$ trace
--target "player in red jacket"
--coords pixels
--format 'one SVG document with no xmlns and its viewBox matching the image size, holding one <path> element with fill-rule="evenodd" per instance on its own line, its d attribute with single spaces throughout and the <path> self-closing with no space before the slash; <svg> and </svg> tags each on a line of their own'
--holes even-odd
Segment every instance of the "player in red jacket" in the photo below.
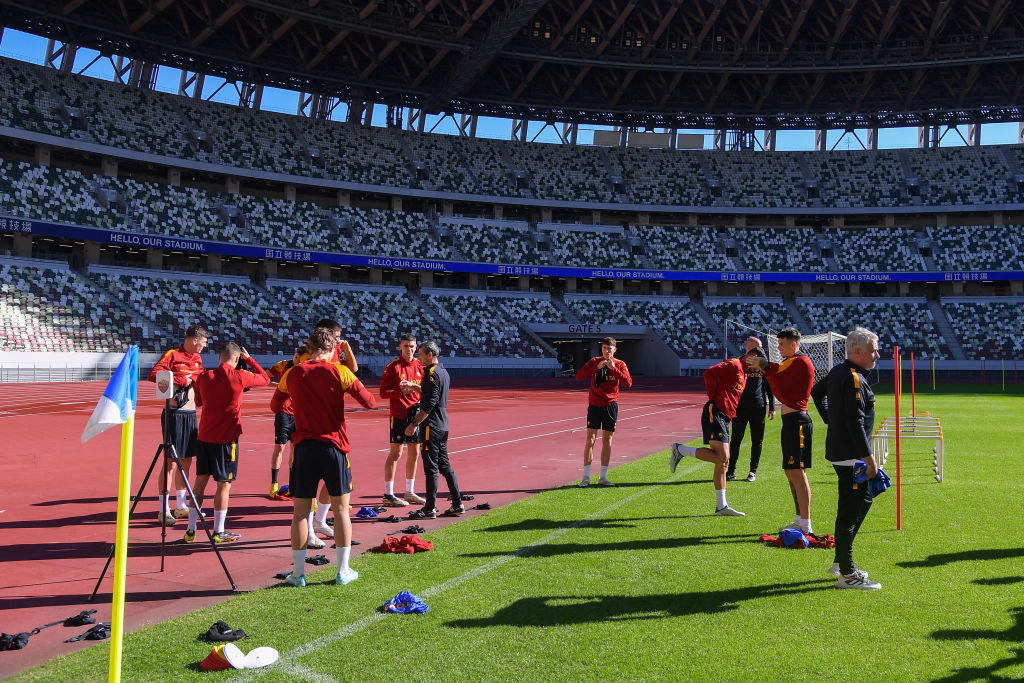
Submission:
<svg viewBox="0 0 1024 683">
<path fill-rule="evenodd" d="M 796 519 L 784 528 L 798 528 L 807 533 L 813 533 L 810 516 L 811 490 L 805 471 L 811 467 L 813 424 L 807 412 L 808 401 L 814 384 L 815 368 L 810 358 L 800 352 L 801 333 L 795 328 L 786 328 L 778 333 L 778 349 L 782 358 L 781 363 L 770 363 L 765 359 L 752 355 L 747 356 L 747 365 L 761 369 L 781 407 L 782 420 L 781 441 L 783 468 L 790 485 L 796 511 Z"/>
<path fill-rule="evenodd" d="M 211 333 L 202 325 L 191 325 L 186 331 L 184 342 L 177 348 L 166 351 L 149 373 L 148 381 L 155 382 L 157 371 L 173 371 L 174 397 L 169 400 L 161 415 L 164 442 L 173 445 L 181 464 L 184 475 L 169 466 L 164 472 L 165 482 L 157 481 L 161 491 L 158 521 L 167 526 L 173 525 L 177 518 L 189 516 L 185 478 L 189 476 L 192 460 L 198 449 L 196 405 L 194 399 L 194 380 L 204 370 L 201 354 L 209 339 Z M 168 497 L 161 492 L 172 490 L 172 484 L 176 493 L 176 506 L 172 514 Z"/>
<path fill-rule="evenodd" d="M 237 476 L 238 460 L 238 439 L 242 432 L 241 415 L 243 392 L 247 388 L 268 385 L 269 376 L 245 349 L 229 341 L 219 352 L 219 367 L 202 373 L 196 380 L 196 405 L 202 408 L 198 431 L 199 443 L 194 490 L 197 502 L 201 505 L 207 483 L 212 476 L 216 484 L 214 503 L 214 541 L 220 543 L 234 542 L 240 538 L 239 534 L 228 532 L 224 528 L 231 484 Z M 188 529 L 183 540 L 187 543 L 194 540 L 199 510 L 190 509 Z M 251 371 L 235 369 L 240 358 L 245 360 Z"/>
<path fill-rule="evenodd" d="M 400 355 L 384 368 L 379 389 L 380 396 L 389 400 L 390 451 L 384 465 L 385 490 L 382 505 L 390 507 L 403 507 L 412 504 L 424 505 L 427 500 L 415 494 L 415 480 L 422 436 L 418 428 L 413 436 L 405 436 L 405 429 L 415 415 L 415 409 L 421 399 L 420 386 L 424 370 L 416 356 L 417 342 L 414 334 L 407 333 L 402 335 L 399 345 Z M 401 499 L 395 494 L 394 485 L 398 461 L 401 456 L 403 446 L 407 447 L 405 493 Z"/>
<path fill-rule="evenodd" d="M 612 440 L 617 423 L 618 405 L 617 400 L 620 388 L 629 389 L 633 384 L 626 362 L 613 357 L 617 348 L 617 341 L 610 336 L 601 340 L 602 355 L 591 359 L 576 373 L 576 380 L 591 378 L 588 400 L 587 427 L 583 458 L 583 477 L 580 483 L 581 488 L 589 486 L 590 482 L 593 453 L 598 431 L 603 429 L 601 460 L 601 474 L 598 484 L 602 486 L 614 486 L 607 478 L 610 461 Z"/>
<path fill-rule="evenodd" d="M 715 365 L 704 372 L 704 379 L 709 400 L 702 409 L 701 418 L 703 440 L 707 447 L 699 448 L 674 443 L 670 453 L 670 471 L 675 472 L 681 459 L 688 456 L 714 463 L 713 481 L 716 494 L 716 516 L 746 516 L 728 504 L 726 496 L 726 474 L 730 457 L 729 446 L 731 421 L 734 417 L 746 384 L 747 375 L 741 358 L 732 358 Z"/>
</svg>

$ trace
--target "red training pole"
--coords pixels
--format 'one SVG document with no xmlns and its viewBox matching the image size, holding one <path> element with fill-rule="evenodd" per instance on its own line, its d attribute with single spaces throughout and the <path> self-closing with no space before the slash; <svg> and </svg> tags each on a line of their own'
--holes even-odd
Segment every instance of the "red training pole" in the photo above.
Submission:
<svg viewBox="0 0 1024 683">
<path fill-rule="evenodd" d="M 901 497 L 901 436 L 900 413 L 901 373 L 899 348 L 894 346 L 894 366 L 896 371 L 895 396 L 896 449 L 896 512 L 897 522 L 896 526 L 897 530 L 902 530 Z"/>
<path fill-rule="evenodd" d="M 913 351 L 910 356 L 911 379 L 912 393 L 911 391 L 912 403 L 911 417 L 914 418 L 916 415 L 916 393 L 915 370 L 915 356 Z"/>
</svg>

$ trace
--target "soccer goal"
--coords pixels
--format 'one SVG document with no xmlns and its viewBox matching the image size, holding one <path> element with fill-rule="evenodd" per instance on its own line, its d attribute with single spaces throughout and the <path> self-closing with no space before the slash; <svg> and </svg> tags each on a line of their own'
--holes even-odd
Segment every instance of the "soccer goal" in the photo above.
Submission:
<svg viewBox="0 0 1024 683">
<path fill-rule="evenodd" d="M 803 335 L 800 344 L 801 351 L 810 357 L 815 367 L 815 382 L 819 381 L 836 365 L 846 359 L 846 352 L 845 348 L 846 336 L 831 331 L 821 333 Z M 771 328 L 763 331 L 732 320 L 726 320 L 724 325 L 726 356 L 733 350 L 742 354 L 747 337 L 755 336 L 761 339 L 771 362 L 778 362 L 782 360 L 777 347 L 778 342 L 777 331 Z"/>
</svg>

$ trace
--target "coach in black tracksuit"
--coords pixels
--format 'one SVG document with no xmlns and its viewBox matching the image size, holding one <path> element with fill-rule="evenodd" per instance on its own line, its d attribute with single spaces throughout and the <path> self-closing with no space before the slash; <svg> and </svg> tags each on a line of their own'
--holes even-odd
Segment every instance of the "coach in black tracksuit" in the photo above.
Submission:
<svg viewBox="0 0 1024 683">
<path fill-rule="evenodd" d="M 736 415 L 732 422 L 732 436 L 729 444 L 730 458 L 726 477 L 728 481 L 735 478 L 735 471 L 740 449 L 748 423 L 750 430 L 750 468 L 747 481 L 755 481 L 763 444 L 766 421 L 770 415 L 773 420 L 775 413 L 775 399 L 768 383 L 759 369 L 748 369 L 746 386 L 741 396 Z M 754 353 L 766 358 L 762 348 L 747 349 L 749 353 Z"/>
<path fill-rule="evenodd" d="M 867 483 L 855 484 L 853 480 L 854 462 L 861 459 L 867 466 L 867 478 L 872 479 L 878 472 L 873 456 L 872 445 L 875 398 L 868 381 L 868 374 L 878 358 L 877 335 L 863 328 L 857 328 L 847 336 L 847 360 L 833 368 L 825 378 L 814 385 L 811 396 L 827 428 L 825 455 L 835 469 L 838 479 L 838 502 L 835 529 L 835 561 L 841 574 L 840 583 L 845 579 L 852 584 L 841 587 L 866 588 L 881 588 L 880 584 L 867 580 L 867 575 L 859 571 L 852 557 L 854 539 L 872 504 Z M 863 578 L 848 579 L 863 574 Z"/>
<path fill-rule="evenodd" d="M 428 341 L 419 346 L 418 353 L 423 372 L 420 388 L 421 397 L 418 411 L 414 419 L 406 428 L 406 435 L 412 436 L 419 425 L 425 425 L 421 452 L 426 483 L 426 502 L 423 508 L 410 513 L 409 519 L 431 519 L 437 517 L 436 502 L 438 471 L 446 479 L 451 499 L 451 507 L 442 514 L 449 516 L 460 515 L 465 511 L 456 475 L 450 464 L 448 454 L 448 441 L 449 427 L 447 408 L 450 379 L 449 375 L 438 359 L 439 348 L 436 342 Z"/>
</svg>

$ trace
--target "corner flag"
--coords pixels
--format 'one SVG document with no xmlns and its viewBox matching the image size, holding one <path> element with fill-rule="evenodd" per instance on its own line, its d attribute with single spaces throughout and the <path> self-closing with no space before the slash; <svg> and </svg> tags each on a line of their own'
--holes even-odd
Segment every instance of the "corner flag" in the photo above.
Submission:
<svg viewBox="0 0 1024 683">
<path fill-rule="evenodd" d="M 138 365 L 138 345 L 129 347 L 110 380 L 83 432 L 81 439 L 83 443 L 100 433 L 113 426 L 126 423 L 129 418 L 133 417 L 137 403 Z"/>
</svg>

